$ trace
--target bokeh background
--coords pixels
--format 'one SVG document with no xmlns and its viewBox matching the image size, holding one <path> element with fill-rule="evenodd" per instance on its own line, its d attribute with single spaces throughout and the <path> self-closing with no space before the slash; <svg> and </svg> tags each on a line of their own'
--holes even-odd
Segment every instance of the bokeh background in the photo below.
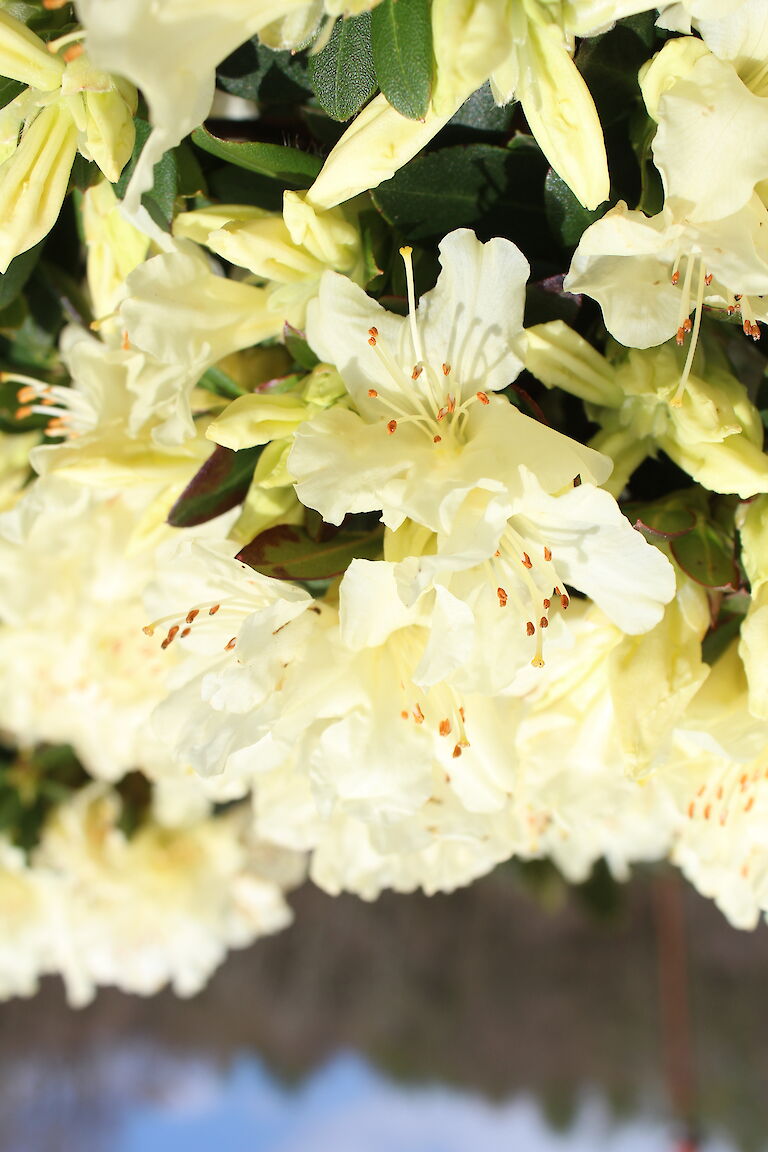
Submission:
<svg viewBox="0 0 768 1152">
<path fill-rule="evenodd" d="M 37 998 L 0 1007 L 0 1152 L 203 1152 L 498 1152 L 736 1152 L 756 1152 L 768 1147 L 768 1048 L 765 1043 L 768 1002 L 768 929 L 742 934 L 730 928 L 718 911 L 664 869 L 643 872 L 619 888 L 599 869 L 588 885 L 567 890 L 548 865 L 523 870 L 510 866 L 451 896 L 385 896 L 370 906 L 349 896 L 333 899 L 308 886 L 295 895 L 295 926 L 229 958 L 202 994 L 187 1002 L 165 994 L 146 1001 L 107 989 L 85 1010 L 69 1010 L 59 981 L 48 978 Z"/>
</svg>

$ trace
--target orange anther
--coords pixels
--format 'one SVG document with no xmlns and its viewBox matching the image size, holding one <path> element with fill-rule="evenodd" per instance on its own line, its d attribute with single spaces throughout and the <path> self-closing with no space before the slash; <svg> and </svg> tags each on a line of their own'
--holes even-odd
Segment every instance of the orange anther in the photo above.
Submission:
<svg viewBox="0 0 768 1152">
<path fill-rule="evenodd" d="M 750 811 L 753 807 L 755 798 L 752 795 L 747 801 L 744 807 L 743 811 L 746 813 Z"/>
<path fill-rule="evenodd" d="M 528 636 L 533 636 L 535 633 L 535 624 L 531 621 L 526 622 L 526 632 Z"/>
<path fill-rule="evenodd" d="M 413 381 L 417 380 L 421 374 L 423 370 L 423 366 L 418 364 L 413 367 L 411 377 Z"/>
<path fill-rule="evenodd" d="M 369 336 L 376 337 L 378 336 L 378 330 L 376 326 L 371 326 L 368 331 Z"/>
<path fill-rule="evenodd" d="M 15 416 L 16 420 L 21 420 L 26 418 L 32 414 L 32 408 L 28 406 L 19 407 L 16 411 Z"/>
<path fill-rule="evenodd" d="M 215 604 L 209 609 L 208 614 L 212 616 L 216 614 L 220 610 L 221 604 Z"/>
<path fill-rule="evenodd" d="M 420 724 L 424 722 L 425 717 L 420 705 L 417 703 L 413 711 L 413 717 L 416 723 Z"/>
<path fill-rule="evenodd" d="M 499 603 L 499 606 L 503 608 L 507 605 L 508 597 L 507 593 L 504 588 L 498 586 L 497 591 L 497 595 Z"/>
<path fill-rule="evenodd" d="M 369 398 L 377 398 L 379 394 L 378 394 L 377 390 L 370 388 L 372 389 L 369 389 L 367 394 Z"/>
<path fill-rule="evenodd" d="M 476 394 L 476 398 L 484 405 L 489 405 L 490 401 L 486 393 L 482 391 L 478 391 Z"/>
<path fill-rule="evenodd" d="M 543 607 L 548 611 L 551 605 L 551 600 L 548 598 L 544 598 L 543 601 Z"/>
<path fill-rule="evenodd" d="M 453 748 L 452 757 L 457 758 L 462 755 L 462 750 L 461 746 L 458 742 Z"/>
<path fill-rule="evenodd" d="M 541 628 L 547 628 L 549 622 L 546 616 L 542 616 L 539 622 Z"/>
<path fill-rule="evenodd" d="M 710 286 L 712 282 L 713 276 L 712 274 L 706 274 L 704 278 L 706 286 Z"/>
<path fill-rule="evenodd" d="M 451 724 L 450 720 L 446 718 L 440 721 L 439 728 L 439 732 L 441 736 L 446 736 L 450 734 L 451 730 Z"/>
<path fill-rule="evenodd" d="M 569 597 L 563 593 L 560 598 L 562 608 L 567 609 L 569 605 Z"/>
<path fill-rule="evenodd" d="M 544 560 L 548 562 L 552 560 L 552 554 L 549 548 L 545 546 L 544 549 Z"/>
<path fill-rule="evenodd" d="M 196 618 L 199 614 L 199 609 L 191 609 L 188 613 L 184 621 L 188 624 L 192 624 Z"/>
<path fill-rule="evenodd" d="M 235 647 L 236 643 L 236 637 L 232 637 L 225 646 L 225 650 L 229 651 Z"/>
<path fill-rule="evenodd" d="M 174 625 L 169 631 L 162 643 L 160 647 L 164 650 L 172 643 L 179 631 L 179 625 Z"/>
<path fill-rule="evenodd" d="M 191 628 L 188 626 L 181 631 L 181 638 L 186 638 L 191 632 Z"/>
<path fill-rule="evenodd" d="M 446 363 L 441 364 L 442 371 L 445 376 L 449 375 L 451 371 L 451 365 Z"/>
<path fill-rule="evenodd" d="M 393 419 L 388 422 L 387 427 L 387 431 L 390 435 L 394 433 L 397 429 L 397 421 Z"/>
<path fill-rule="evenodd" d="M 675 270 L 671 277 L 671 281 L 672 285 L 676 285 L 679 281 L 679 271 Z"/>
<path fill-rule="evenodd" d="M 532 562 L 527 552 L 524 552 L 522 561 L 524 568 L 528 569 L 532 568 Z"/>
<path fill-rule="evenodd" d="M 439 435 L 435 435 L 433 438 L 433 443 L 440 443 L 442 439 L 443 438 Z"/>
</svg>

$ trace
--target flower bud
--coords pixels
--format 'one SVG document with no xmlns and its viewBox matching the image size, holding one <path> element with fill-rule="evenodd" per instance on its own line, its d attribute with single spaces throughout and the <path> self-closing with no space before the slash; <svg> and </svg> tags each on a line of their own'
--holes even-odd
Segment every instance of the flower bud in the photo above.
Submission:
<svg viewBox="0 0 768 1152">
<path fill-rule="evenodd" d="M 0 168 L 0 272 L 4 273 L 13 258 L 32 247 L 47 234 L 57 218 L 66 193 L 71 170 L 77 149 L 77 130 L 69 110 L 61 104 L 52 104 L 42 110 L 27 129 L 17 149 Z"/>
</svg>

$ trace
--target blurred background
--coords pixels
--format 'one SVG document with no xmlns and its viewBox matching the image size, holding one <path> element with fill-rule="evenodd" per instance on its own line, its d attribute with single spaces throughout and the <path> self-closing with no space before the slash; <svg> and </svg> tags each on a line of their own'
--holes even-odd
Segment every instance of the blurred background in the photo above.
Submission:
<svg viewBox="0 0 768 1152">
<path fill-rule="evenodd" d="M 230 957 L 201 995 L 187 1002 L 165 994 L 148 1001 L 107 990 L 85 1010 L 69 1010 L 58 980 L 48 979 L 36 999 L 0 1005 L 0 1152 L 203 1152 L 499 1152 L 756 1152 L 768 1147 L 768 1044 L 768 930 L 736 933 L 714 907 L 664 870 L 643 872 L 619 888 L 599 869 L 587 885 L 569 890 L 547 866 L 504 868 L 452 896 L 385 896 L 370 906 L 351 897 L 331 898 L 308 886 L 294 896 L 294 927 Z"/>
</svg>

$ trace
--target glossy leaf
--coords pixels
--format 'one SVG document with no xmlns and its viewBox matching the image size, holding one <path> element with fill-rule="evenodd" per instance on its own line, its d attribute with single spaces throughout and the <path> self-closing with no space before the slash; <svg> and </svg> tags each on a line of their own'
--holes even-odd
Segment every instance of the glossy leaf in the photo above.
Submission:
<svg viewBox="0 0 768 1152">
<path fill-rule="evenodd" d="M 206 522 L 233 508 L 243 500 L 249 488 L 257 460 L 263 449 L 262 445 L 235 452 L 225 447 L 217 446 L 172 507 L 167 522 L 174 527 L 192 527 Z"/>
<path fill-rule="evenodd" d="M 547 174 L 544 189 L 546 215 L 552 230 L 566 248 L 575 248 L 585 230 L 605 213 L 608 205 L 592 210 L 585 209 L 569 187 L 554 170 L 550 169 Z"/>
<path fill-rule="evenodd" d="M 372 193 L 375 202 L 385 217 L 409 241 L 442 236 L 456 228 L 466 226 L 474 227 L 482 239 L 499 233 L 519 242 L 525 250 L 549 236 L 542 201 L 542 192 L 547 165 L 538 148 L 524 136 L 512 147 L 504 148 L 482 143 L 447 148 L 421 156 L 404 167 Z"/>
<path fill-rule="evenodd" d="M 213 135 L 204 126 L 194 130 L 191 137 L 193 143 L 207 152 L 238 167 L 280 181 L 284 186 L 292 188 L 306 188 L 313 182 L 323 164 L 320 158 L 295 148 L 267 143 L 248 141 L 227 141 Z"/>
<path fill-rule="evenodd" d="M 310 347 L 306 340 L 305 334 L 286 322 L 283 331 L 283 340 L 286 348 L 296 364 L 301 368 L 310 371 L 319 363 L 319 359 Z"/>
<path fill-rule="evenodd" d="M 376 78 L 379 87 L 391 105 L 403 116 L 414 119 L 422 118 L 428 110 L 432 88 L 433 62 L 430 10 L 428 0 L 385 0 L 373 10 L 371 17 L 371 39 Z"/>
<path fill-rule="evenodd" d="M 739 579 L 734 550 L 734 541 L 721 528 L 700 517 L 692 530 L 672 539 L 670 547 L 674 558 L 682 570 L 699 584 L 709 588 L 738 588 Z"/>
<path fill-rule="evenodd" d="M 379 523 L 372 528 L 358 531 L 336 530 L 329 526 L 325 538 L 318 539 L 302 526 L 278 525 L 262 533 L 238 553 L 237 559 L 264 574 L 280 579 L 291 579 L 305 581 L 321 580 L 343 574 L 354 558 L 378 559 L 381 555 L 383 544 L 383 527 Z"/>
</svg>

